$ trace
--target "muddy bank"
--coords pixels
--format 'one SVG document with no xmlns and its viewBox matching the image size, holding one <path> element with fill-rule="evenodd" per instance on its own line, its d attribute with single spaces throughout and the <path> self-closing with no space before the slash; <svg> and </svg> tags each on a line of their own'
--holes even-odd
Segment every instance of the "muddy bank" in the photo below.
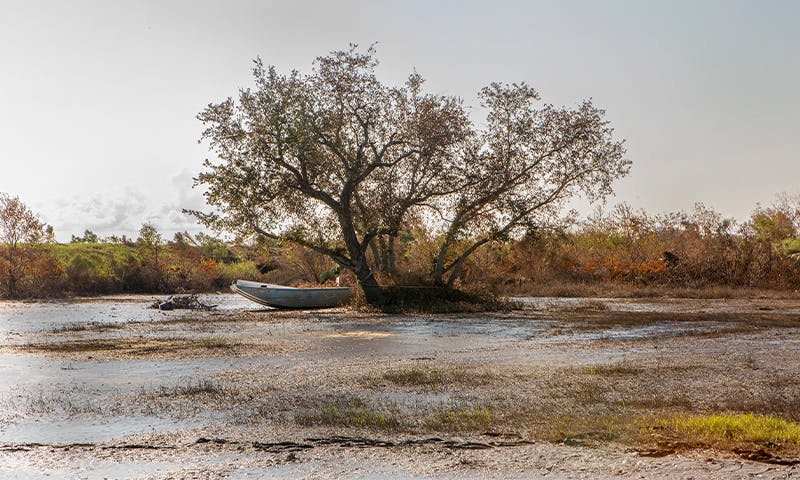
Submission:
<svg viewBox="0 0 800 480">
<path fill-rule="evenodd" d="M 655 417 L 729 411 L 772 414 L 798 422 L 800 400 L 800 302 L 795 300 L 748 300 L 705 302 L 695 300 L 527 299 L 525 309 L 495 314 L 441 315 L 375 315 L 342 310 L 281 312 L 261 310 L 228 295 L 209 299 L 223 308 L 216 312 L 156 312 L 145 309 L 148 297 L 48 304 L 3 304 L 0 308 L 0 468 L 22 472 L 18 478 L 39 478 L 47 475 L 126 478 L 357 478 L 431 476 L 439 478 L 587 478 L 674 478 L 675 474 L 716 479 L 763 473 L 765 479 L 797 474 L 798 450 L 790 445 L 744 449 L 692 442 L 655 427 Z"/>
</svg>

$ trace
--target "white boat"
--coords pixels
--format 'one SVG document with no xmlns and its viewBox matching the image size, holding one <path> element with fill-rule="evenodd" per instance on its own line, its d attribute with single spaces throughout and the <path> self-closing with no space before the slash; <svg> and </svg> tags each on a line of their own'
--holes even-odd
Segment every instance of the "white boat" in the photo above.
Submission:
<svg viewBox="0 0 800 480">
<path fill-rule="evenodd" d="M 237 280 L 230 286 L 233 291 L 257 303 L 271 307 L 284 308 L 326 308 L 341 305 L 349 301 L 354 293 L 349 287 L 326 288 L 297 288 L 279 285 L 262 283 L 244 280 Z"/>
</svg>

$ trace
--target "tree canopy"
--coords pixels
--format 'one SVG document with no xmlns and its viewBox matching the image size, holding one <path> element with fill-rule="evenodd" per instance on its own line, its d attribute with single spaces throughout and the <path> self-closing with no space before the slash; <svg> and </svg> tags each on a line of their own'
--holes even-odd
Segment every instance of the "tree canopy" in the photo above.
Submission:
<svg viewBox="0 0 800 480">
<path fill-rule="evenodd" d="M 0 274 L 2 278 L 0 284 L 4 286 L 5 294 L 11 298 L 17 297 L 17 284 L 24 275 L 30 260 L 31 247 L 35 247 L 45 242 L 53 242 L 53 231 L 51 227 L 41 222 L 35 213 L 17 197 L 12 197 L 0 191 Z"/>
<path fill-rule="evenodd" d="M 414 71 L 402 86 L 387 86 L 374 75 L 378 62 L 373 47 L 363 52 L 355 46 L 317 58 L 309 75 L 294 71 L 283 75 L 257 58 L 253 72 L 256 86 L 240 90 L 238 98 L 210 104 L 198 117 L 206 127 L 203 136 L 217 158 L 205 162 L 206 169 L 195 180 L 206 188 L 205 197 L 213 212 L 192 212 L 206 225 L 246 237 L 261 236 L 291 242 L 330 256 L 339 266 L 353 271 L 365 291 L 378 285 L 374 275 L 376 258 L 368 259 L 368 251 L 384 250 L 390 260 L 394 240 L 413 218 L 442 236 L 440 254 L 431 260 L 433 282 L 453 284 L 465 259 L 485 243 L 515 234 L 580 191 L 594 199 L 610 193 L 612 182 L 629 171 L 621 141 L 616 141 L 603 113 L 588 100 L 571 109 L 538 104 L 539 94 L 526 84 L 492 84 L 481 91 L 482 109 L 487 115 L 484 127 L 475 126 L 460 98 L 424 92 L 424 79 Z"/>
</svg>

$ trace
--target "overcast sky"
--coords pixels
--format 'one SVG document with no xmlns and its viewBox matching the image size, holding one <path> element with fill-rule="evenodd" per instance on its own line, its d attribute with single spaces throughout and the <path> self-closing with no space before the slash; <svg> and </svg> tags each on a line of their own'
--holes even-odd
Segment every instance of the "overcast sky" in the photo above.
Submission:
<svg viewBox="0 0 800 480">
<path fill-rule="evenodd" d="M 602 107 L 626 145 L 633 167 L 629 177 L 619 182 L 610 203 L 623 202 L 654 212 L 690 209 L 695 202 L 704 202 L 726 215 L 746 219 L 758 201 L 769 204 L 779 192 L 800 193 L 800 1 L 491 1 L 157 1 L 0 1 L 0 192 L 18 195 L 54 227 L 60 241 L 88 228 L 100 234 L 134 234 L 145 220 L 156 224 L 169 239 L 173 231 L 198 228 L 179 210 L 204 207 L 202 197 L 191 185 L 209 151 L 198 142 L 201 126 L 194 116 L 208 104 L 236 94 L 238 87 L 250 86 L 252 61 L 257 56 L 283 70 L 310 70 L 313 58 L 352 43 L 367 45 L 378 41 L 379 74 L 386 83 L 401 83 L 414 67 L 434 92 L 457 95 L 474 104 L 475 92 L 490 81 L 528 81 L 549 104 L 572 106 L 588 96 Z"/>
</svg>

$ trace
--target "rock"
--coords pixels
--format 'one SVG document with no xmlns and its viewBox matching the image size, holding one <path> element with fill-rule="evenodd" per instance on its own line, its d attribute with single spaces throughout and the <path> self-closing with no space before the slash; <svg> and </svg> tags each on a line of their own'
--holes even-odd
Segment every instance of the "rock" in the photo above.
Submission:
<svg viewBox="0 0 800 480">
<path fill-rule="evenodd" d="M 158 310 L 172 310 L 174 309 L 174 305 L 172 301 L 168 300 L 159 304 L 158 308 L 160 309 Z"/>
</svg>

